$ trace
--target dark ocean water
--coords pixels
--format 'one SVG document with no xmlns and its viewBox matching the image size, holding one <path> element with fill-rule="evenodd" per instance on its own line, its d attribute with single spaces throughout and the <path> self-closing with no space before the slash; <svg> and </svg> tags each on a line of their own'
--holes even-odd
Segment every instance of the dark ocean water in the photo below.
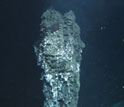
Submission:
<svg viewBox="0 0 124 107">
<path fill-rule="evenodd" d="M 34 43 L 38 38 L 40 34 L 40 17 L 44 11 L 50 7 L 54 8 L 62 13 L 72 10 L 74 11 L 76 16 L 77 22 L 81 29 L 81 39 L 85 42 L 86 46 L 83 53 L 83 58 L 81 66 L 81 87 L 80 91 L 79 107 L 111 107 L 114 105 L 113 107 L 124 107 L 124 51 L 124 0 L 50 0 L 36 0 L 38 1 L 30 0 L 2 0 L 0 3 L 0 26 L 1 49 L 0 53 L 1 53 L 0 88 L 0 107 L 43 107 L 43 103 L 44 99 L 42 91 L 42 83 L 40 80 L 40 69 L 37 67 L 35 54 L 33 48 Z"/>
</svg>

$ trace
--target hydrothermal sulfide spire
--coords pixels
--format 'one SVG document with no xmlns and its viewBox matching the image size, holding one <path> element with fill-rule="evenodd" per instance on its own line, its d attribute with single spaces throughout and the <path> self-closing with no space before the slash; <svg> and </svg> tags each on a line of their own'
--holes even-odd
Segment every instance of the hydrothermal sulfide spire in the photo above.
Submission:
<svg viewBox="0 0 124 107">
<path fill-rule="evenodd" d="M 52 9 L 50 9 L 43 13 L 41 17 L 41 32 L 40 39 L 35 43 L 34 48 L 37 58 L 37 65 L 41 67 L 41 69 L 43 69 L 41 77 L 41 81 L 42 79 L 44 83 L 43 89 L 44 97 L 45 95 L 44 107 L 77 107 L 78 99 L 78 94 L 80 87 L 80 65 L 82 57 L 81 55 L 82 51 L 82 50 L 85 46 L 85 45 L 82 40 L 81 42 L 80 35 L 80 29 L 76 22 L 75 23 L 76 18 L 73 11 L 70 11 L 62 15 L 58 12 Z"/>
</svg>

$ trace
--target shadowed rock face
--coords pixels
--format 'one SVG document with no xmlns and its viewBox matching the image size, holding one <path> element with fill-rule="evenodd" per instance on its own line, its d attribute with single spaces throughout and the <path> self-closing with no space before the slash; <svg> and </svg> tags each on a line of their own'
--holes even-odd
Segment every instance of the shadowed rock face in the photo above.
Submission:
<svg viewBox="0 0 124 107">
<path fill-rule="evenodd" d="M 43 68 L 43 72 L 41 76 L 41 80 L 43 80 L 44 84 L 43 92 L 45 97 L 44 106 L 45 107 L 76 107 L 78 102 L 78 94 L 80 87 L 80 63 L 82 58 L 81 54 L 82 50 L 85 46 L 83 42 L 81 41 L 80 36 L 80 29 L 78 25 L 75 22 L 76 19 L 74 14 L 73 11 L 69 11 L 69 12 L 62 15 L 58 12 L 50 9 L 45 12 L 44 13 L 41 17 L 42 20 L 41 25 L 41 34 L 40 39 L 35 43 L 34 48 L 37 58 L 37 65 L 41 67 L 42 70 Z"/>
</svg>

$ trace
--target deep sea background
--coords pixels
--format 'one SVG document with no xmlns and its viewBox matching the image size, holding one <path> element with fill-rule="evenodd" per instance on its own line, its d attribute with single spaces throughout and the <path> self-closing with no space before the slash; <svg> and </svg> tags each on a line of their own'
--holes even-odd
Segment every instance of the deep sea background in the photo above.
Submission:
<svg viewBox="0 0 124 107">
<path fill-rule="evenodd" d="M 80 95 L 79 103 L 78 107 L 112 107 L 112 105 L 120 102 L 124 102 L 124 0 L 1 0 L 0 3 L 0 48 L 1 46 L 0 52 L 1 56 L 0 61 L 1 61 L 0 68 L 0 107 L 43 107 L 43 101 L 44 99 L 42 91 L 42 83 L 40 80 L 40 69 L 37 67 L 35 54 L 33 49 L 33 45 L 38 38 L 40 34 L 40 17 L 44 11 L 50 7 L 54 8 L 62 13 L 64 13 L 70 10 L 74 11 L 79 25 L 81 29 L 81 39 L 85 42 L 86 46 L 83 53 L 83 59 L 81 65 L 81 87 L 79 95 Z M 115 107 L 124 107 L 123 105 Z"/>
</svg>

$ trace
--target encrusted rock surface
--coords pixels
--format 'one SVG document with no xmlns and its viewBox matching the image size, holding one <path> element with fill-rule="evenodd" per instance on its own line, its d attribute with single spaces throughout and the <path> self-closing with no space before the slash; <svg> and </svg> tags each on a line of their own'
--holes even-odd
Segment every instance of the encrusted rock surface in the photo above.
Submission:
<svg viewBox="0 0 124 107">
<path fill-rule="evenodd" d="M 37 65 L 41 67 L 43 70 L 41 75 L 41 79 L 44 83 L 43 94 L 44 92 L 45 99 L 44 103 L 44 107 L 77 107 L 78 99 L 78 94 L 80 87 L 80 63 L 82 58 L 81 54 L 82 50 L 85 46 L 85 44 L 81 41 L 80 36 L 80 29 L 76 22 L 75 23 L 76 18 L 72 10 L 62 15 L 58 12 L 52 9 L 48 9 L 41 17 L 41 32 L 40 39 L 35 43 L 34 48 L 37 58 Z"/>
</svg>

